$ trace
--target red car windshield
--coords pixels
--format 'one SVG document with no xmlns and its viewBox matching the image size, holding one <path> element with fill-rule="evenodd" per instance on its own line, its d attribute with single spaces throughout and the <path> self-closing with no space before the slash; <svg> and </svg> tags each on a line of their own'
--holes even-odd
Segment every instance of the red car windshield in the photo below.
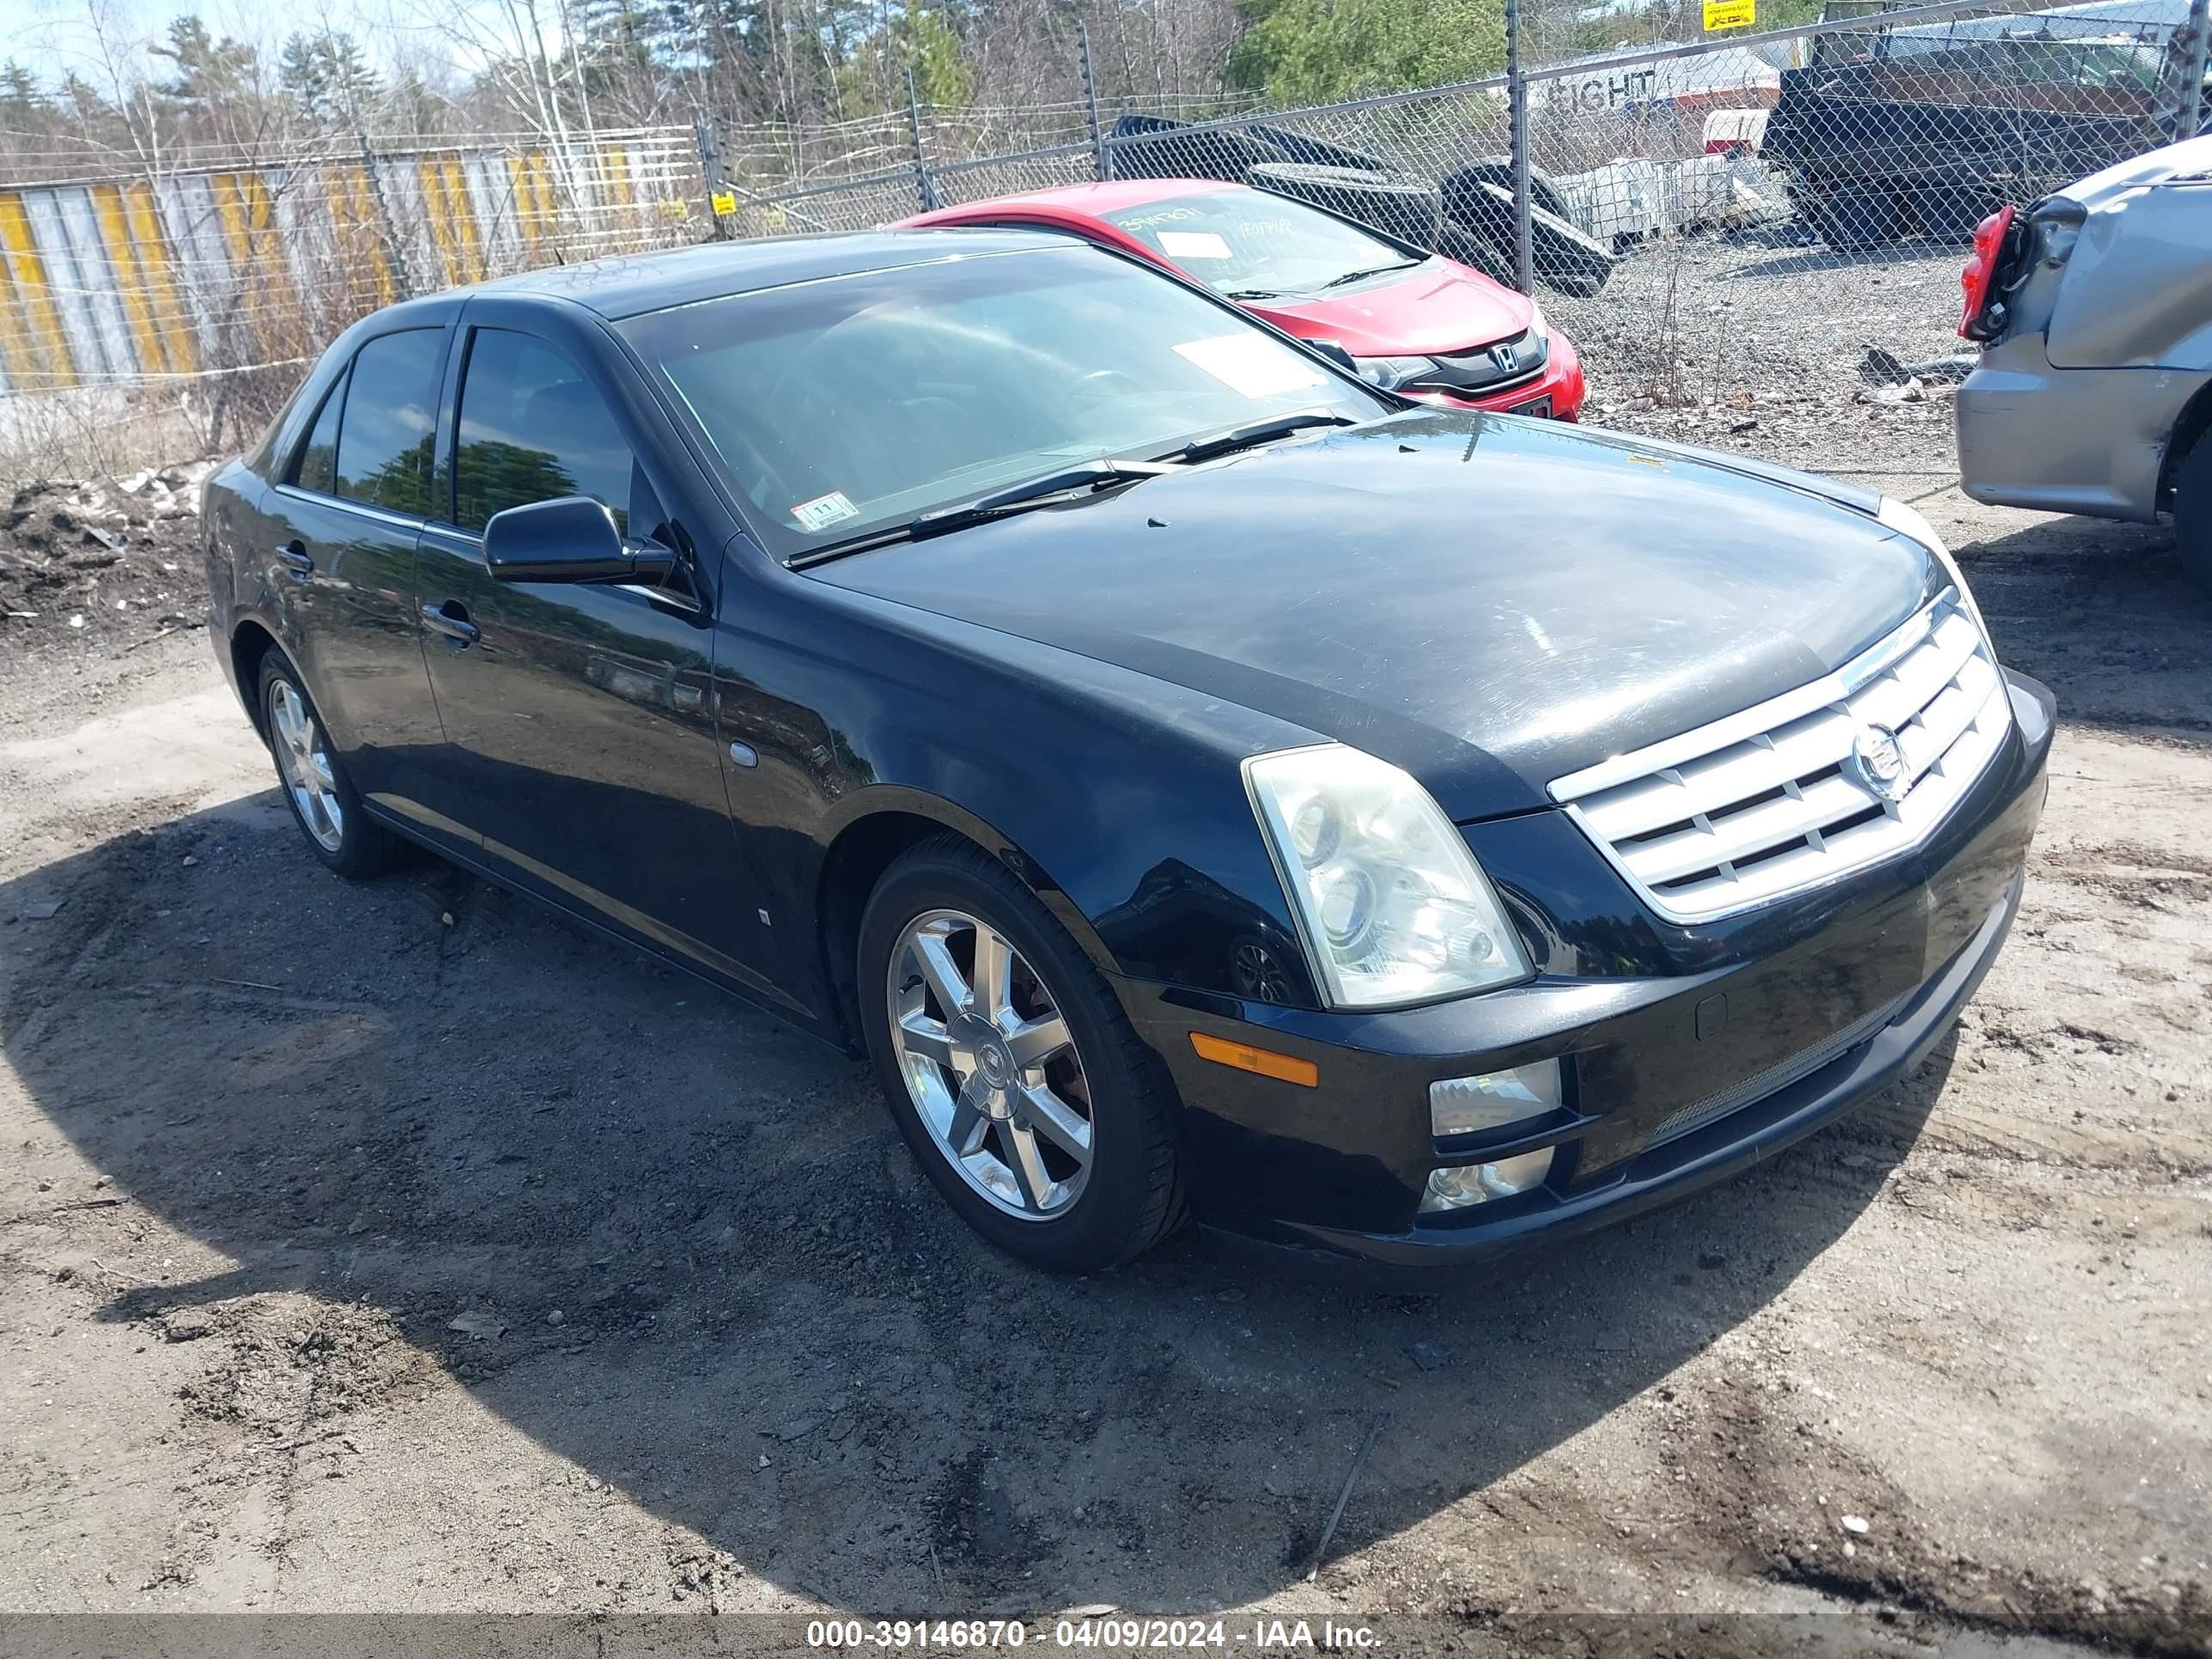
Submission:
<svg viewBox="0 0 2212 1659">
<path fill-rule="evenodd" d="M 1420 260 L 1338 218 L 1289 198 L 1257 190 L 1232 188 L 1164 199 L 1103 214 L 1105 221 L 1143 243 L 1182 272 L 1229 298 L 1250 300 L 1311 296 L 1358 275 L 1418 265 Z"/>
</svg>

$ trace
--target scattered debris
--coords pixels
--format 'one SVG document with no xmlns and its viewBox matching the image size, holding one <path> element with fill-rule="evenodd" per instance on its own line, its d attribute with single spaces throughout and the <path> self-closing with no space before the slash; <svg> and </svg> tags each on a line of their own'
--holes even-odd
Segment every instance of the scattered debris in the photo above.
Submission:
<svg viewBox="0 0 2212 1659">
<path fill-rule="evenodd" d="M 197 568 L 197 505 L 199 485 L 216 464 L 208 461 L 136 473 L 121 481 L 102 476 L 76 483 L 40 483 L 18 490 L 0 512 L 0 615 L 9 630 L 37 633 L 61 629 L 110 636 L 151 614 L 169 631 L 183 624 L 182 610 L 197 605 L 198 595 L 188 573 Z"/>
<path fill-rule="evenodd" d="M 1863 388 L 1855 394 L 1855 401 L 1861 404 L 1889 406 L 1924 401 L 1926 395 L 1923 384 L 1917 378 L 1909 378 L 1901 384 Z"/>
<path fill-rule="evenodd" d="M 546 1316 L 545 1322 L 550 1327 L 561 1327 L 565 1322 L 565 1313 L 561 1310 L 556 1308 L 550 1311 Z"/>
<path fill-rule="evenodd" d="M 1425 1341 L 1418 1341 L 1411 1345 L 1407 1352 L 1414 1364 L 1423 1371 L 1434 1370 L 1447 1364 L 1449 1358 L 1449 1352 L 1439 1346 Z"/>
<path fill-rule="evenodd" d="M 1869 1530 L 1869 1523 L 1867 1519 L 1855 1515 L 1846 1515 L 1841 1517 L 1841 1524 L 1844 1530 L 1856 1534 L 1866 1534 Z"/>
<path fill-rule="evenodd" d="M 495 1339 L 504 1334 L 507 1328 L 507 1323 L 494 1313 L 483 1310 L 465 1310 L 447 1322 L 447 1328 L 469 1336 L 474 1340 Z"/>
<path fill-rule="evenodd" d="M 34 902 L 26 905 L 21 913 L 23 919 L 28 921 L 45 921 L 53 918 L 64 906 L 64 900 Z"/>
<path fill-rule="evenodd" d="M 1869 386 L 1885 386 L 1902 382 L 1908 378 L 1908 371 L 1894 355 L 1879 347 L 1869 346 L 1859 368 L 1860 377 Z"/>
<path fill-rule="evenodd" d="M 1372 1419 L 1346 1476 L 1338 1498 L 1322 1529 L 1302 1578 L 1310 1583 L 1315 1579 L 1340 1520 L 1358 1479 L 1380 1432 L 1389 1419 L 1388 1412 L 1377 1412 Z"/>
</svg>

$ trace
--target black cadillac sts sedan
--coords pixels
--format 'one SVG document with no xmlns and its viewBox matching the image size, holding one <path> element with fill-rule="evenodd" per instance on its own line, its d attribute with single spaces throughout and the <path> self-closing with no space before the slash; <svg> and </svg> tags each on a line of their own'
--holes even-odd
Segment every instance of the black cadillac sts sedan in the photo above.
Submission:
<svg viewBox="0 0 2212 1659">
<path fill-rule="evenodd" d="M 1048 1268 L 1092 1270 L 1140 1252 L 1184 1219 L 1339 1267 L 1450 1269 L 1628 1215 L 1746 1167 L 1898 1077 L 1937 1041 L 2001 947 L 2042 800 L 2054 705 L 2043 687 L 2002 670 L 1956 564 L 1911 508 L 1834 482 L 1572 425 L 1411 405 L 1174 276 L 1048 234 L 942 230 L 757 243 L 568 268 L 406 302 L 359 322 L 331 349 L 259 445 L 212 480 L 204 513 L 214 636 L 313 854 L 343 876 L 369 876 L 414 842 L 708 978 L 872 1061 L 896 1123 L 945 1200 L 997 1246 Z"/>
</svg>

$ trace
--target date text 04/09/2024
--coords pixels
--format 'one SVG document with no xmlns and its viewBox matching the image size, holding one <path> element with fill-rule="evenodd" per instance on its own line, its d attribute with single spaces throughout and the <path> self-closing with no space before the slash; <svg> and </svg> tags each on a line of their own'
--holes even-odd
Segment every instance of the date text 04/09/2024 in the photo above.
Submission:
<svg viewBox="0 0 2212 1659">
<path fill-rule="evenodd" d="M 1050 1626 L 1049 1639 L 1056 1648 L 1109 1650 L 1198 1650 L 1244 1648 L 1257 1651 L 1361 1651 L 1380 1646 L 1376 1633 L 1364 1625 L 1247 1616 L 1244 1620 L 1109 1615 L 1061 1619 Z M 1032 1632 L 1019 1620 L 810 1620 L 806 1629 L 807 1644 L 813 1648 L 939 1650 L 1022 1647 L 1029 1644 Z"/>
</svg>

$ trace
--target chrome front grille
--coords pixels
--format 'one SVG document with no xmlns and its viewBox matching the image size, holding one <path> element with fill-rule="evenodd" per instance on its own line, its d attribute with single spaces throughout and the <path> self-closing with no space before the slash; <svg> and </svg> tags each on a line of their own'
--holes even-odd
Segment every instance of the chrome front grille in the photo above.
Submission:
<svg viewBox="0 0 2212 1659">
<path fill-rule="evenodd" d="M 1861 656 L 1821 680 L 1729 718 L 1556 781 L 1550 791 L 1656 912 L 1675 921 L 1702 921 L 1748 908 L 1908 850 L 1933 832 L 1998 751 L 2012 715 L 2004 682 L 1975 623 L 1951 590 Z"/>
</svg>

